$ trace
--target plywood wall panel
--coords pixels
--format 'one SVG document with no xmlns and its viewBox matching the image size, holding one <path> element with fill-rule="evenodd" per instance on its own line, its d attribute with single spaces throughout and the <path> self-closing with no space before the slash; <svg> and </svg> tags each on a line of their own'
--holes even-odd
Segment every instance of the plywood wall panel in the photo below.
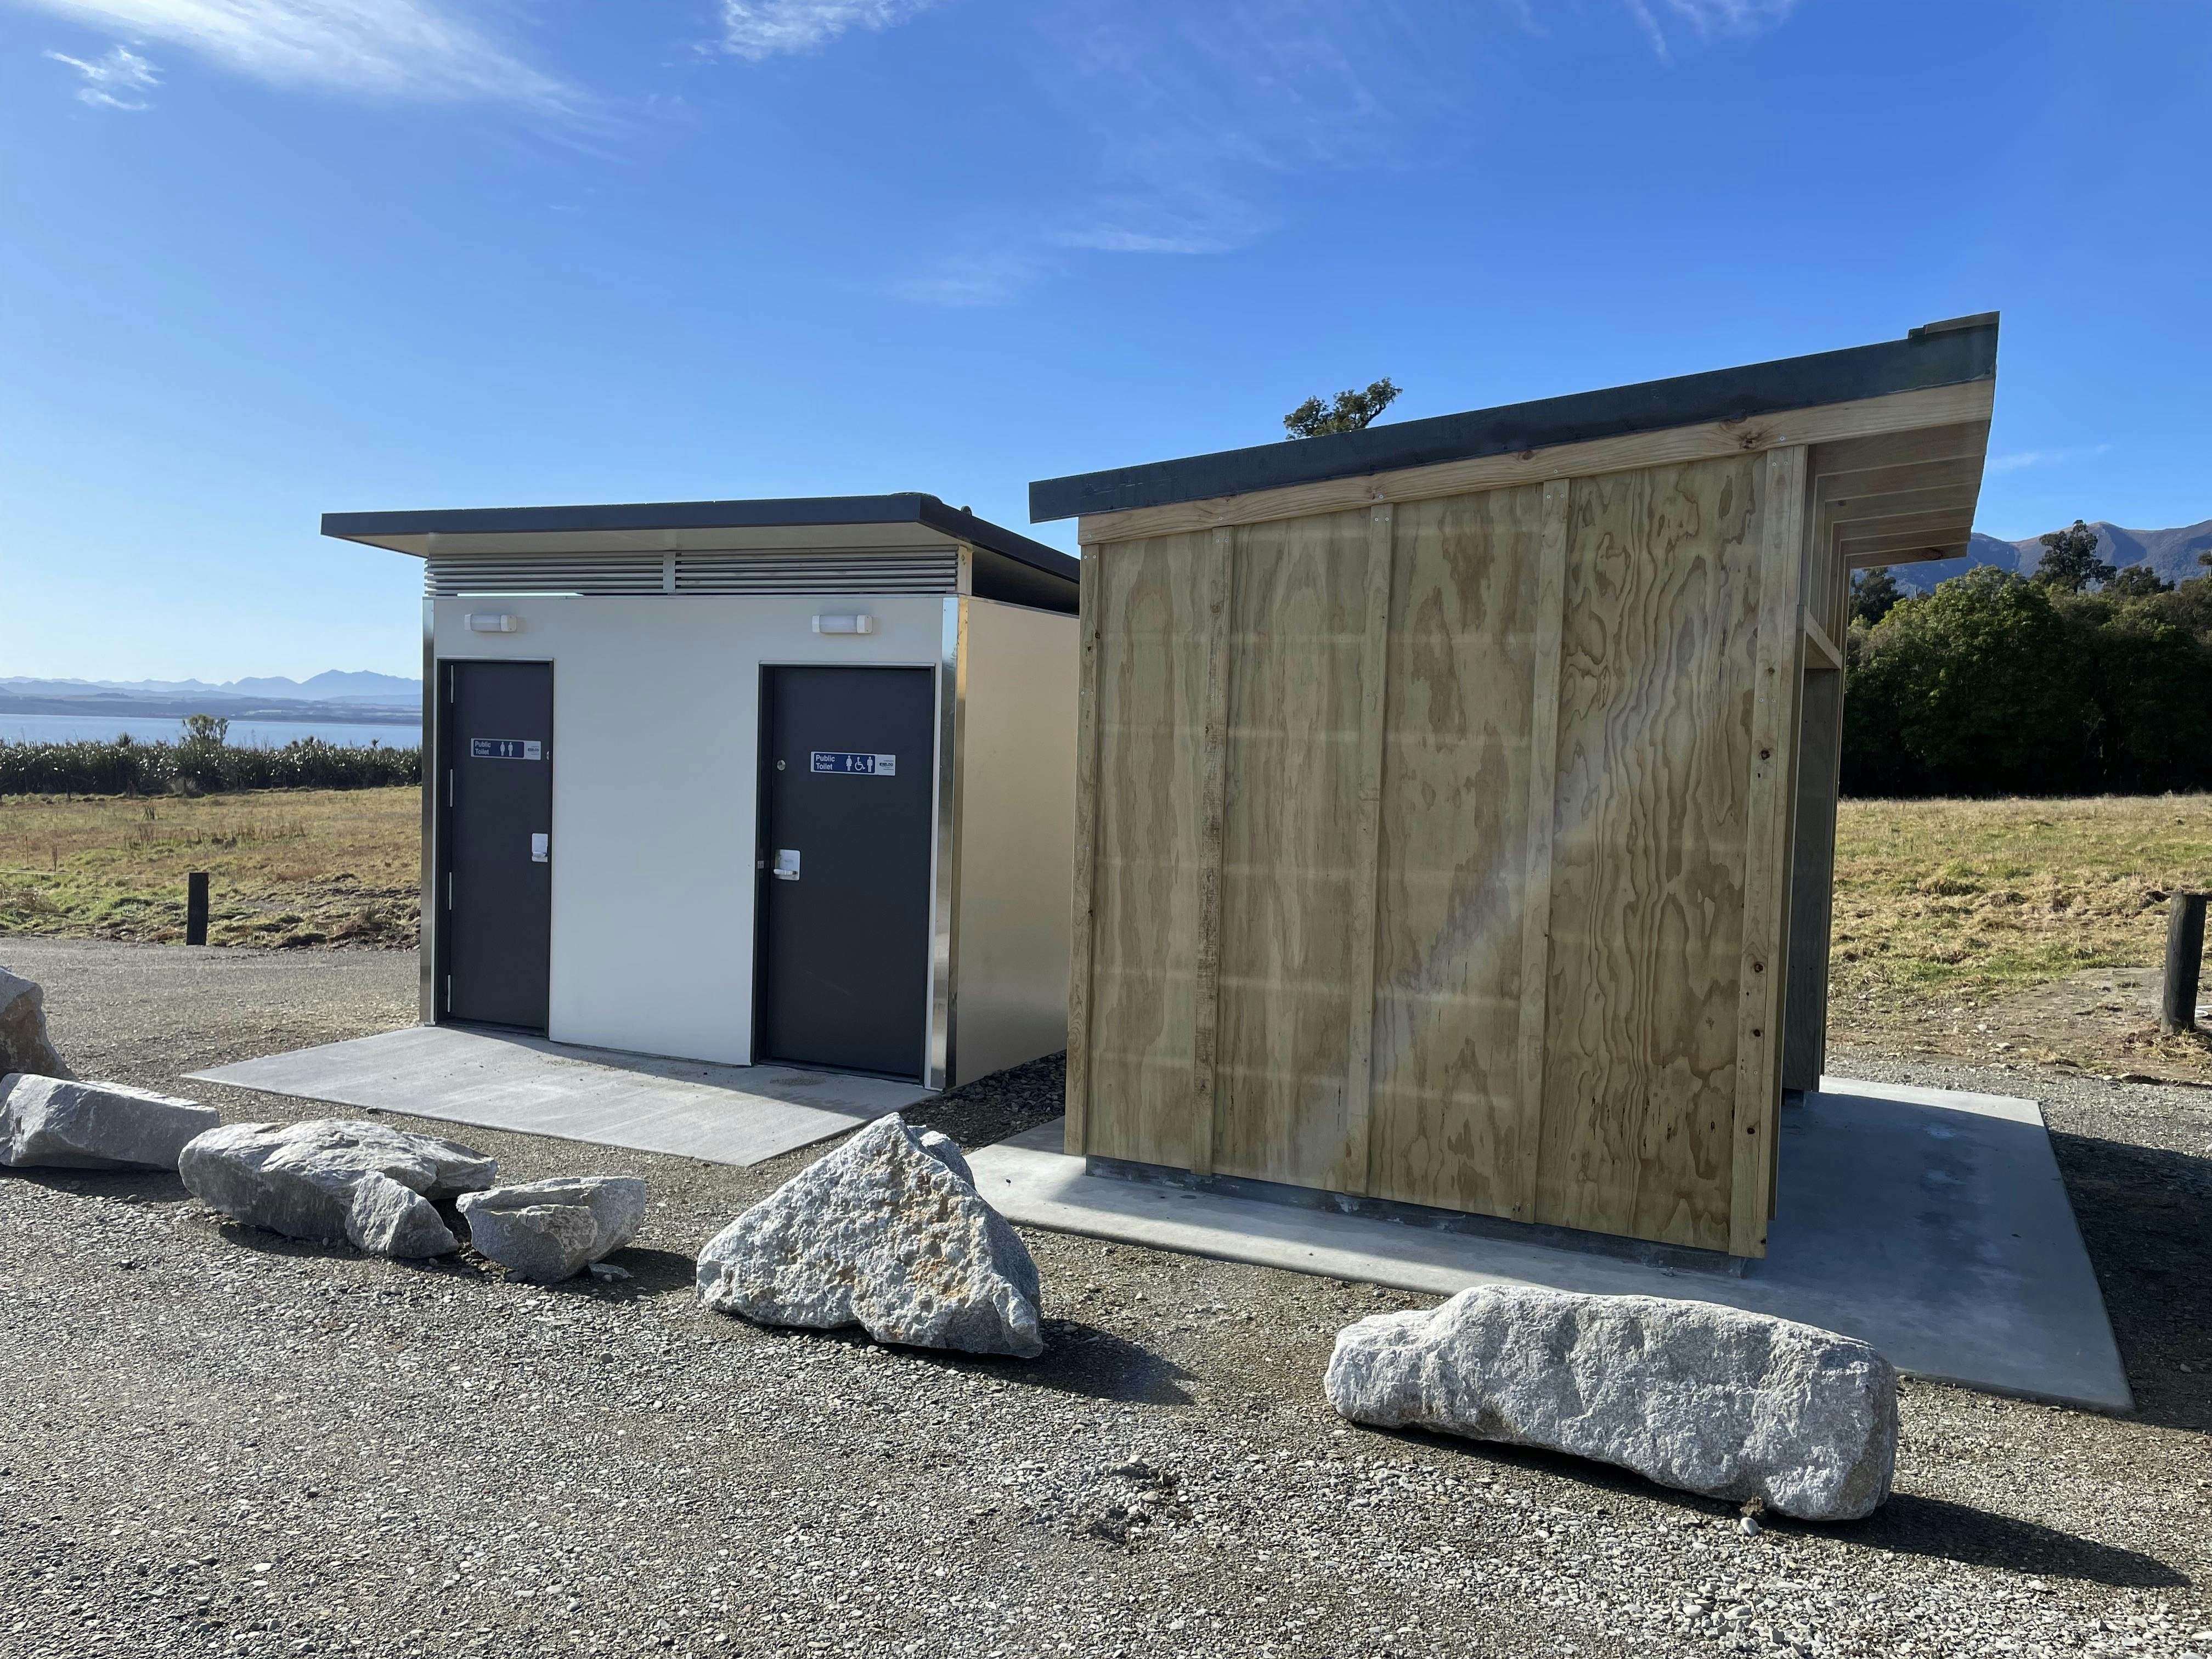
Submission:
<svg viewBox="0 0 2212 1659">
<path fill-rule="evenodd" d="M 1085 574 L 1101 615 L 1095 677 L 1095 861 L 1087 1042 L 1086 1149 L 1091 1154 L 1188 1168 L 1190 1158 L 1198 905 L 1197 861 L 1207 672 L 1207 536 L 1202 533 L 1119 545 Z"/>
<path fill-rule="evenodd" d="M 1362 685 L 1369 610 L 1370 515 L 1363 510 L 1237 530 L 1228 640 L 1226 783 L 1221 885 L 1218 1063 L 1215 1083 L 1213 1168 L 1223 1174 L 1355 1190 L 1364 1180 L 1365 1144 L 1347 1109 L 1346 1088 L 1358 893 Z"/>
<path fill-rule="evenodd" d="M 1397 507 L 1386 706 L 1378 879 L 1371 1162 L 1373 1194 L 1389 1199 L 1500 1215 L 1514 1210 L 1523 1110 L 1517 1048 L 1523 954 L 1530 749 L 1544 486 L 1532 485 Z"/>
<path fill-rule="evenodd" d="M 1561 1224 L 1709 1249 L 1728 1248 L 1750 750 L 1759 599 L 1760 459 L 1745 456 L 1575 481 L 1571 505 L 1561 671 L 1545 1094 L 1536 1219 Z"/>
</svg>

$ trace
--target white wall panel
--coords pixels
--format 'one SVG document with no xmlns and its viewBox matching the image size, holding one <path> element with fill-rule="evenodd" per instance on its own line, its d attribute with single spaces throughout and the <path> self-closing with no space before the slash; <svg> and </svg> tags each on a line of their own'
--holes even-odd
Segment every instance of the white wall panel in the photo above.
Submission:
<svg viewBox="0 0 2212 1659">
<path fill-rule="evenodd" d="M 918 595 L 870 596 L 865 607 L 878 619 L 874 635 L 817 635 L 811 624 L 817 611 L 854 610 L 855 596 L 568 598 L 532 595 L 501 598 L 495 608 L 522 619 L 519 633 L 471 634 L 466 616 L 493 607 L 483 599 L 435 601 L 437 655 L 446 659 L 551 660 L 556 672 L 550 1036 L 560 1041 L 659 1054 L 743 1063 L 750 1062 L 759 673 L 763 663 L 932 665 L 939 659 L 944 599 Z M 1073 619 L 1045 617 L 1066 627 L 1068 702 L 1064 729 L 1073 734 Z M 1064 924 L 1066 852 L 1063 840 L 1054 913 Z"/>
</svg>

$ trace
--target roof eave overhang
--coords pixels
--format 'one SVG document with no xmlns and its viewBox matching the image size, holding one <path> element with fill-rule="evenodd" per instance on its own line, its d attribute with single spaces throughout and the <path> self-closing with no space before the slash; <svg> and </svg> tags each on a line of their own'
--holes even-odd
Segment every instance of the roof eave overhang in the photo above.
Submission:
<svg viewBox="0 0 2212 1659">
<path fill-rule="evenodd" d="M 1894 404 L 1902 420 L 1922 419 L 1907 404 L 1924 405 L 1938 416 L 1978 402 L 1972 391 L 1994 380 L 1999 320 L 1993 312 L 1925 325 L 1901 340 L 1607 390 L 1036 483 L 1030 491 L 1032 522 L 1079 516 L 1086 543 L 1096 523 L 1115 537 L 1156 508 L 1165 523 L 1189 515 L 1175 511 L 1257 495 L 1311 490 L 1317 501 L 1356 495 L 1359 481 L 1394 474 L 1508 472 L 1559 452 L 1593 452 L 1606 445 L 1632 453 L 1639 440 L 1657 441 L 1668 433 L 1700 428 L 1751 449 L 1788 440 L 1785 416 L 1819 410 Z"/>
<path fill-rule="evenodd" d="M 972 545 L 1073 585 L 1079 580 L 1079 564 L 1068 556 L 927 495 L 325 514 L 319 526 L 325 536 L 426 558 L 436 551 L 573 553 L 708 550 L 785 546 L 913 547 L 918 543 Z"/>
</svg>

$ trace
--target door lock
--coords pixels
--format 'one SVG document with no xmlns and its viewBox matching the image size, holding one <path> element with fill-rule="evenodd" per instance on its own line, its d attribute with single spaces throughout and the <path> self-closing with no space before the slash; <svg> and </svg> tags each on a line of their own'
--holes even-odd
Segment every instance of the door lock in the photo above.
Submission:
<svg viewBox="0 0 2212 1659">
<path fill-rule="evenodd" d="M 794 849 L 780 849 L 775 853 L 774 867 L 771 872 L 777 879 L 793 881 L 800 879 L 800 852 Z"/>
<path fill-rule="evenodd" d="M 546 863 L 550 861 L 550 833 L 532 832 L 530 836 L 531 860 L 535 863 Z"/>
</svg>

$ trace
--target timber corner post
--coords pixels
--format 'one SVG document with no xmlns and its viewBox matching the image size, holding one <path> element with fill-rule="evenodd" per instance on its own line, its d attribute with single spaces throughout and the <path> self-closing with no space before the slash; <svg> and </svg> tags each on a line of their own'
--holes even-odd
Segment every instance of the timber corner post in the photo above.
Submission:
<svg viewBox="0 0 2212 1659">
<path fill-rule="evenodd" d="M 1079 599 L 1078 731 L 1073 883 L 1068 1038 L 1066 1056 L 1064 1152 L 1080 1158 L 1088 1152 L 1090 1026 L 1094 961 L 1097 802 L 1099 636 L 1103 608 L 1101 547 L 1094 543 L 1083 546 Z"/>
</svg>

